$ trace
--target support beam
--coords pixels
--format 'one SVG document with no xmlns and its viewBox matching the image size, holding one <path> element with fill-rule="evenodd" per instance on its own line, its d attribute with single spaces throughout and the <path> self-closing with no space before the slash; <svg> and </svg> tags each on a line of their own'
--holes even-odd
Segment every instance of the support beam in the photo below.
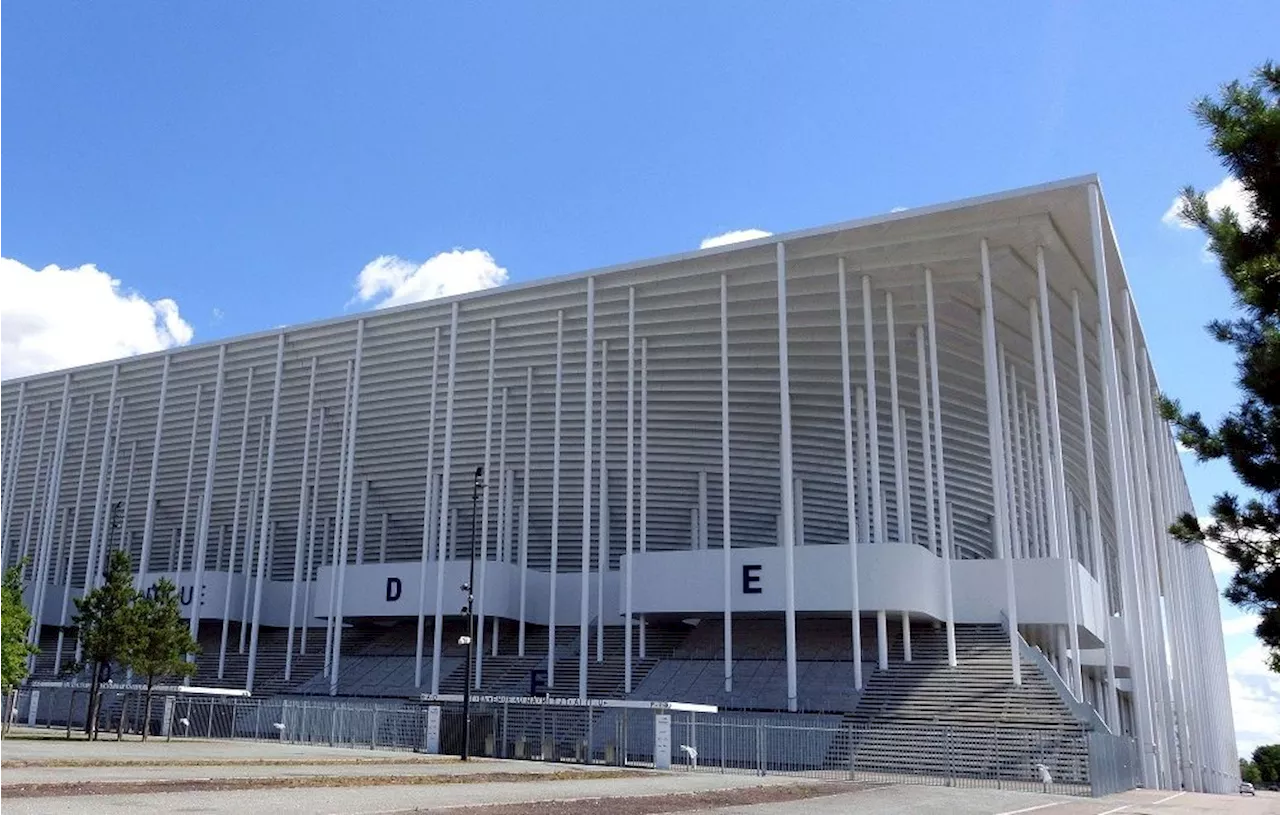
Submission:
<svg viewBox="0 0 1280 815">
<path fill-rule="evenodd" d="M 559 533 L 561 466 L 561 438 L 562 416 L 564 312 L 557 311 L 553 428 L 552 497 L 551 503 L 550 554 L 547 671 L 547 685 L 549 689 L 555 687 L 557 596 L 559 569 Z"/>
<path fill-rule="evenodd" d="M 731 567 L 732 551 L 730 403 L 728 314 L 728 287 L 726 274 L 720 275 L 721 438 L 722 546 L 724 683 L 725 693 L 732 693 L 733 664 L 732 651 L 732 589 Z M 628 489 L 627 500 L 628 531 L 627 550 L 631 554 L 631 450 L 632 348 L 634 337 L 634 290 L 632 290 L 632 306 L 629 321 L 628 372 Z M 630 634 L 630 577 L 628 577 L 627 633 Z M 628 635 L 627 670 L 627 687 L 630 692 L 630 644 Z M 705 530 L 706 519 L 704 514 L 703 525 Z M 704 478 L 699 487 L 706 485 Z"/>
<path fill-rule="evenodd" d="M 292 669 L 299 586 L 303 578 L 302 572 L 304 564 L 303 554 L 308 506 L 308 469 L 310 458 L 315 399 L 315 390 L 318 360 L 313 355 L 309 370 L 307 404 L 305 418 L 302 462 L 300 467 L 298 505 L 293 562 L 293 575 L 290 591 L 290 604 L 287 631 L 285 681 L 291 681 Z"/>
<path fill-rule="evenodd" d="M 533 368 L 529 367 L 526 373 L 523 466 L 521 483 L 522 495 L 520 507 L 519 553 L 518 562 L 520 578 L 518 628 L 518 657 L 525 657 L 525 647 L 527 604 L 528 536 L 528 517 L 530 493 L 532 425 L 533 389 Z"/>
<path fill-rule="evenodd" d="M 578 698 L 583 700 L 587 699 L 589 630 L 589 576 L 592 546 L 591 535 L 593 432 L 593 393 L 595 298 L 595 278 L 590 276 L 587 280 L 586 305 L 584 395 L 582 527 L 580 588 L 578 667 Z"/>
<path fill-rule="evenodd" d="M 172 354 L 166 354 L 163 360 L 152 449 L 142 544 L 137 576 L 135 580 L 135 589 L 140 591 L 145 574 L 149 572 L 155 527 L 156 497 L 164 422 L 166 415 L 166 402 Z"/>
<path fill-rule="evenodd" d="M 96 394 L 90 394 L 88 404 L 84 433 L 81 443 L 81 454 L 74 507 L 72 511 L 72 524 L 64 585 L 59 617 L 59 629 L 55 654 L 55 666 L 60 669 L 63 663 L 62 656 L 71 598 L 72 572 L 76 559 L 79 527 L 82 511 L 89 446 L 95 408 Z M 89 570 L 86 562 L 86 575 Z"/>
<path fill-rule="evenodd" d="M 980 244 L 983 307 L 982 311 L 987 412 L 993 500 L 995 507 L 996 550 L 1004 561 L 1005 586 L 1012 682 L 1019 687 L 1022 681 L 1019 641 L 1017 606 L 1009 532 L 1009 518 L 1004 468 L 1000 465 L 1004 458 L 1004 437 L 1000 428 L 1001 401 L 996 358 L 997 341 L 995 327 L 991 273 L 988 244 L 984 237 Z"/>
<path fill-rule="evenodd" d="M 201 616 L 204 574 L 208 551 L 208 539 L 211 522 L 213 496 L 220 438 L 220 426 L 225 393 L 226 359 L 227 345 L 220 345 L 216 374 L 214 402 L 207 448 L 205 476 L 197 520 L 195 552 L 193 566 L 194 572 L 191 616 L 189 622 L 189 633 L 193 640 L 198 639 Z M 186 658 L 190 661 L 195 657 L 189 653 Z"/>
<path fill-rule="evenodd" d="M 445 417 L 442 463 L 441 490 L 438 524 L 438 549 L 444 554 L 450 514 L 450 482 L 452 462 L 453 424 L 455 395 L 459 304 L 455 300 L 451 306 L 448 368 L 446 380 Z M 439 694 L 443 617 L 443 579 L 445 558 L 441 556 L 437 564 L 437 586 L 433 638 L 433 653 L 431 693 Z"/>
<path fill-rule="evenodd" d="M 880 458 L 880 440 L 875 352 L 874 347 L 873 313 L 870 276 L 863 275 L 862 280 L 862 292 L 864 339 L 864 364 L 866 375 L 866 388 L 870 431 L 871 505 L 872 528 L 874 532 L 874 543 L 881 544 L 887 542 L 887 538 L 883 489 L 883 476 Z"/>
<path fill-rule="evenodd" d="M 342 519 L 340 556 L 338 562 L 337 612 L 334 627 L 334 641 L 330 679 L 330 695 L 337 695 L 340 672 L 343 611 L 350 519 L 350 506 L 355 466 L 356 445 L 358 434 L 359 406 L 365 327 L 365 319 L 357 321 L 354 357 L 352 364 L 353 369 L 350 415 L 350 430 L 347 440 L 347 465 L 344 490 L 344 505 Z"/>
<path fill-rule="evenodd" d="M 428 565 L 433 556 L 431 531 L 434 525 L 435 473 L 435 435 L 440 329 L 437 325 L 433 332 L 430 378 L 430 394 L 428 404 L 428 430 L 426 464 L 427 475 L 424 493 L 424 514 L 421 557 L 419 572 L 419 600 L 417 617 L 414 671 L 414 688 L 422 688 L 422 666 L 424 650 Z M 433 555 L 438 562 L 437 571 L 443 576 L 444 553 L 437 551 Z M 439 619 L 432 624 L 439 626 Z M 437 586 L 437 597 L 441 590 Z"/>
<path fill-rule="evenodd" d="M 324 433 L 327 417 L 327 407 L 321 406 L 317 425 L 315 462 L 311 482 L 309 505 L 309 515 L 305 575 L 305 584 L 299 653 L 306 655 L 308 634 L 314 612 L 313 603 L 313 590 L 316 579 L 314 559 L 317 537 L 317 530 L 321 466 L 323 461 Z"/>
<path fill-rule="evenodd" d="M 354 359 L 347 362 L 344 392 L 342 429 L 339 444 L 339 465 L 336 478 L 335 503 L 333 518 L 333 537 L 330 553 L 331 565 L 329 607 L 326 623 L 325 677 L 333 676 L 332 667 L 334 632 L 337 623 L 338 583 L 342 520 L 348 505 L 345 473 L 348 467 L 348 439 L 351 427 L 351 392 L 354 375 Z"/>
<path fill-rule="evenodd" d="M 794 476 L 792 458 L 792 438 L 787 315 L 786 260 L 784 243 L 778 242 L 776 246 L 779 355 L 780 431 L 780 474 L 784 559 L 786 665 L 787 681 L 788 710 L 795 712 L 798 707 L 794 548 L 795 544 L 795 516 L 794 495 L 791 488 Z"/>
<path fill-rule="evenodd" d="M 597 524 L 596 621 L 596 663 L 602 663 L 604 659 L 604 579 L 608 569 L 608 471 L 607 467 L 608 387 L 608 341 L 601 341 L 600 377 L 600 415 L 599 456 Z"/>
<path fill-rule="evenodd" d="M 487 570 L 491 485 L 494 479 L 491 469 L 492 439 L 494 407 L 494 390 L 497 320 L 491 318 L 489 326 L 488 365 L 487 371 L 483 455 L 483 484 L 481 498 L 481 519 L 478 585 L 472 587 L 476 600 L 476 624 L 474 634 L 476 641 L 474 652 L 473 689 L 480 690 L 482 683 L 485 632 L 484 628 L 487 587 Z"/>
<path fill-rule="evenodd" d="M 944 438 L 942 430 L 940 386 L 940 370 L 937 357 L 938 342 L 936 332 L 935 297 L 932 270 L 925 268 L 925 281 L 929 358 L 933 432 L 936 439 L 936 458 L 937 498 L 939 511 L 949 512 L 944 451 Z M 941 546 L 944 564 L 944 599 L 948 660 L 949 666 L 957 666 L 952 579 L 953 540 L 951 524 L 945 518 L 941 525 Z"/>
<path fill-rule="evenodd" d="M 633 689 L 633 588 L 635 525 L 635 328 L 635 286 L 628 288 L 626 446 L 625 550 L 626 564 L 624 575 L 624 692 L 629 695 Z M 726 641 L 729 641 L 728 627 L 732 621 L 727 600 L 725 606 Z M 528 483 L 526 472 L 524 506 L 528 504 Z M 727 511 L 728 504 L 726 498 L 726 541 L 729 527 Z M 724 491 L 728 494 L 727 466 Z M 722 336 L 724 329 L 724 311 L 722 306 Z M 723 301 L 724 279 L 722 275 L 722 297 Z M 729 546 L 726 542 L 726 560 Z M 523 586 L 522 582 L 522 608 L 523 612 Z"/>
<path fill-rule="evenodd" d="M 225 592 L 218 669 L 218 679 L 224 679 L 226 652 L 228 642 L 232 587 L 234 583 L 235 562 L 241 515 L 244 490 L 244 473 L 248 446 L 250 414 L 252 399 L 254 368 L 250 367 L 247 376 L 242 416 L 242 429 L 237 471 L 231 538 L 227 571 L 227 588 Z"/>
</svg>

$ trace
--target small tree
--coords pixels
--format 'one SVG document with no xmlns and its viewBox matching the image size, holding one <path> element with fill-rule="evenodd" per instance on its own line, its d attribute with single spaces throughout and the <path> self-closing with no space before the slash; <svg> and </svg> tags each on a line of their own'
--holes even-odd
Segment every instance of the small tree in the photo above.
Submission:
<svg viewBox="0 0 1280 815">
<path fill-rule="evenodd" d="M 131 628 L 133 635 L 127 647 L 123 662 L 144 680 L 146 687 L 144 708 L 145 714 L 142 739 L 147 740 L 151 720 L 153 687 L 158 679 L 171 676 L 189 676 L 195 672 L 195 664 L 185 660 L 185 654 L 196 653 L 200 646 L 189 634 L 188 625 L 181 617 L 179 599 L 174 583 L 162 577 L 150 591 L 138 597 L 133 606 Z"/>
<path fill-rule="evenodd" d="M 1252 763 L 1255 767 L 1260 781 L 1269 784 L 1280 782 L 1280 744 L 1258 746 L 1252 753 Z"/>
<path fill-rule="evenodd" d="M 1239 761 L 1241 781 L 1255 784 L 1260 784 L 1262 780 L 1257 766 L 1251 761 L 1240 757 Z"/>
<path fill-rule="evenodd" d="M 2 675 L 0 679 L 0 690 L 7 694 L 23 681 L 28 675 L 28 657 L 37 652 L 37 648 L 28 642 L 28 635 L 33 619 L 22 598 L 22 572 L 23 564 L 19 563 L 6 571 L 3 576 L 2 601 L 0 608 L 0 627 L 2 631 L 2 641 L 0 645 L 0 659 L 2 663 Z"/>
<path fill-rule="evenodd" d="M 78 631 L 85 663 L 91 667 L 89 714 L 85 732 L 93 739 L 97 739 L 102 673 L 114 663 L 122 663 L 134 635 L 132 628 L 133 618 L 132 610 L 137 594 L 133 587 L 132 567 L 129 554 L 117 549 L 111 553 L 103 585 L 88 591 L 84 597 L 75 599 L 77 611 L 73 618 Z"/>
</svg>

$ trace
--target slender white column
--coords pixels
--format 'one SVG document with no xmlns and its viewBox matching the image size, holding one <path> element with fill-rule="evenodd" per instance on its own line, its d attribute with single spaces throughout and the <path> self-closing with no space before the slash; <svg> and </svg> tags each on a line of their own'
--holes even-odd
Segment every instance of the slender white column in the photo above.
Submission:
<svg viewBox="0 0 1280 815">
<path fill-rule="evenodd" d="M 1007 362 L 1006 350 L 1001 342 L 998 349 L 998 364 L 1000 372 L 1000 387 L 1002 396 L 1001 407 L 1001 417 L 1003 432 L 1006 439 L 1012 439 L 1014 425 L 1010 414 L 1016 414 L 1016 408 L 1012 405 L 1014 389 L 1013 381 L 1014 371 L 1013 366 Z M 1010 547 L 1014 558 L 1018 556 L 1022 542 L 1018 535 L 1017 524 L 1012 521 L 1017 509 L 1016 480 L 1016 460 L 1013 453 L 1013 446 L 1011 442 L 1005 449 L 1005 458 L 1003 464 L 1006 475 L 1006 494 L 1011 509 L 1010 538 Z"/>
<path fill-rule="evenodd" d="M 1133 677 L 1133 706 L 1135 710 L 1135 732 L 1141 751 L 1144 784 L 1155 786 L 1155 762 L 1151 750 L 1152 726 L 1146 691 L 1145 643 L 1140 621 L 1133 556 L 1133 535 L 1130 522 L 1129 467 L 1121 415 L 1120 382 L 1111 308 L 1105 249 L 1102 230 L 1100 196 L 1097 186 L 1091 184 L 1088 189 L 1093 269 L 1098 296 L 1101 326 L 1099 330 L 1104 384 L 1104 418 L 1107 429 L 1117 546 L 1125 576 L 1124 617 L 1129 636 L 1128 641 Z"/>
<path fill-rule="evenodd" d="M 547 667 L 547 688 L 555 688 L 557 596 L 559 565 L 559 535 L 562 403 L 563 377 L 563 311 L 558 311 L 557 316 L 553 426 L 552 503 L 551 509 L 548 642 Z"/>
<path fill-rule="evenodd" d="M 727 275 L 721 273 L 720 282 L 721 417 L 722 554 L 723 606 L 724 689 L 726 693 L 732 692 L 733 661 L 732 654 L 732 598 L 731 583 L 732 533 L 731 503 L 730 404 L 728 318 L 728 298 Z M 632 365 L 631 342 L 629 342 L 628 371 L 628 506 L 628 556 L 631 552 L 631 442 L 632 426 L 631 405 Z M 630 632 L 630 576 L 628 575 L 627 631 Z M 630 688 L 630 645 L 628 636 L 627 662 L 628 666 L 628 692 Z M 634 309 L 629 326 L 629 341 L 634 339 Z M 841 279 L 843 287 L 843 265 L 841 265 Z M 846 392 L 847 388 L 847 367 L 846 363 Z"/>
<path fill-rule="evenodd" d="M 794 494 L 791 488 L 794 476 L 792 463 L 791 408 L 790 398 L 785 245 L 780 242 L 776 244 L 779 354 L 779 377 L 781 433 L 780 438 L 780 475 L 784 560 L 786 660 L 788 709 L 793 712 L 798 710 L 794 548 L 795 544 L 795 517 Z"/>
<path fill-rule="evenodd" d="M 639 526 L 639 552 L 647 552 L 648 494 L 648 367 L 647 338 L 641 338 L 641 362 L 640 366 L 641 378 L 640 421 Z M 638 654 L 640 659 L 646 659 L 646 615 L 639 615 L 639 633 Z"/>
<path fill-rule="evenodd" d="M 218 679 L 224 678 L 226 650 L 228 643 L 231 595 L 234 582 L 235 563 L 237 544 L 239 534 L 244 488 L 244 473 L 248 446 L 250 409 L 251 410 L 254 369 L 250 367 L 247 376 L 242 418 L 242 429 L 238 462 L 230 548 L 227 570 L 227 588 L 225 593 L 219 656 Z"/>
<path fill-rule="evenodd" d="M 180 526 L 178 554 L 174 578 L 174 582 L 180 592 L 185 563 L 184 562 L 194 474 L 194 467 L 199 426 L 203 388 L 203 384 L 197 384 L 193 409 L 191 432 L 188 444 L 189 448 Z"/>
<path fill-rule="evenodd" d="M 892 292 L 885 292 L 886 312 L 886 328 L 888 340 L 889 374 L 891 413 L 891 428 L 893 444 L 895 500 L 898 543 L 911 543 L 907 521 L 906 468 L 906 453 L 903 442 L 903 430 L 901 418 L 896 347 L 896 328 Z"/>
<path fill-rule="evenodd" d="M 137 577 L 135 581 L 135 589 L 141 589 L 143 577 L 150 569 L 150 563 L 153 544 L 158 477 L 169 375 L 172 355 L 166 354 L 163 361 L 153 442 L 142 544 Z"/>
<path fill-rule="evenodd" d="M 579 668 L 578 696 L 581 700 L 587 698 L 589 630 L 589 576 L 592 546 L 591 529 L 593 420 L 594 324 L 595 306 L 594 277 L 587 280 L 586 306 L 584 400 L 582 523 L 579 636 Z"/>
<path fill-rule="evenodd" d="M 47 400 L 44 406 L 35 467 L 31 484 L 30 500 L 24 520 L 22 534 L 17 561 L 24 583 L 28 577 L 30 563 L 28 561 L 33 533 L 32 529 L 40 495 L 41 484 L 45 481 L 41 476 L 47 470 L 45 452 L 50 414 L 52 409 L 51 402 Z"/>
<path fill-rule="evenodd" d="M 633 595 L 635 500 L 635 292 L 634 285 L 628 291 L 627 356 L 626 459 L 626 494 L 625 503 L 626 525 L 625 539 L 626 565 L 624 577 L 624 691 L 629 695 L 633 689 Z M 726 563 L 729 549 L 728 484 L 728 468 L 725 464 L 725 505 Z M 726 644 L 731 642 L 729 627 L 731 623 L 730 607 L 726 598 L 725 613 Z M 724 353 L 725 313 L 722 305 L 722 376 L 725 371 Z M 725 282 L 723 275 L 721 281 L 723 303 Z M 722 418 L 722 434 L 724 429 L 727 418 Z M 730 687 L 726 678 L 726 691 Z M 726 646 L 726 656 L 730 652 Z M 726 578 L 726 596 L 728 591 Z"/>
<path fill-rule="evenodd" d="M 1080 613 L 1079 607 L 1078 572 L 1068 532 L 1068 514 L 1060 412 L 1057 388 L 1057 364 L 1053 346 L 1053 332 L 1049 304 L 1044 249 L 1037 246 L 1037 274 L 1039 294 L 1040 320 L 1042 331 L 1049 414 L 1050 439 L 1052 446 L 1052 470 L 1057 524 L 1062 545 L 1064 575 L 1070 595 L 1068 606 L 1068 641 L 1072 654 L 1070 676 L 1074 693 L 1077 699 L 1083 699 L 1083 681 L 1078 630 Z"/>
<path fill-rule="evenodd" d="M 888 666 L 888 648 L 887 615 L 886 611 L 882 610 L 877 610 L 876 614 L 877 632 L 877 649 L 878 669 L 882 671 L 887 670 Z"/>
<path fill-rule="evenodd" d="M 315 580 L 314 559 L 316 545 L 321 465 L 323 460 L 324 431 L 327 417 L 327 408 L 322 405 L 318 419 L 315 462 L 312 475 L 309 504 L 309 516 L 305 574 L 305 581 L 299 653 L 306 655 L 308 633 L 314 612 L 312 600 Z"/>
<path fill-rule="evenodd" d="M 922 459 L 922 471 L 925 490 L 926 532 L 928 539 L 928 548 L 931 553 L 938 552 L 935 493 L 933 470 L 928 386 L 929 380 L 926 353 L 924 326 L 918 326 L 916 331 L 918 372 L 918 381 Z"/>
<path fill-rule="evenodd" d="M 912 662 L 912 649 L 911 640 L 910 617 L 909 612 L 903 611 L 901 615 L 901 621 L 903 640 L 904 662 Z"/>
<path fill-rule="evenodd" d="M 940 511 L 949 511 L 946 487 L 944 445 L 942 430 L 940 388 L 940 370 L 937 356 L 938 342 L 936 334 L 935 299 L 932 271 L 926 268 L 925 277 L 928 340 L 930 360 L 930 387 L 932 398 L 932 413 L 933 431 L 936 438 L 936 454 L 937 500 Z M 948 657 L 949 666 L 955 667 L 957 663 L 956 651 L 952 581 L 952 558 L 953 548 L 952 527 L 948 520 L 944 519 L 941 528 L 941 546 L 944 564 L 944 599 Z"/>
<path fill-rule="evenodd" d="M 121 534 L 118 548 L 129 553 L 129 532 L 128 525 L 130 514 L 138 442 L 134 440 L 130 445 L 130 451 L 125 484 L 125 494 L 120 515 L 121 521 Z"/>
<path fill-rule="evenodd" d="M 867 399 L 864 387 L 856 387 L 855 395 L 857 431 L 856 444 L 858 511 L 857 515 L 859 527 L 860 544 L 865 545 L 871 543 L 871 502 L 869 493 L 867 429 Z"/>
<path fill-rule="evenodd" d="M 521 481 L 522 494 L 520 508 L 519 548 L 518 563 L 520 578 L 518 628 L 518 657 L 525 657 L 525 645 L 527 606 L 528 534 L 528 518 L 530 491 L 533 389 L 533 368 L 529 367 L 526 374 L 524 430 L 523 469 Z"/>
<path fill-rule="evenodd" d="M 452 540 L 447 538 L 450 504 L 450 482 L 452 459 L 453 425 L 459 310 L 459 305 L 456 300 L 451 306 L 449 352 L 446 382 L 444 438 L 443 445 L 440 506 L 439 510 L 437 547 L 441 554 L 437 564 L 437 586 L 433 636 L 433 653 L 431 693 L 439 694 L 443 617 L 443 584 L 445 543 Z"/>
<path fill-rule="evenodd" d="M 358 434 L 359 404 L 365 324 L 365 319 L 357 322 L 354 358 L 352 362 L 353 370 L 350 415 L 350 429 L 347 440 L 347 468 L 345 478 L 345 490 L 341 535 L 342 545 L 338 565 L 337 612 L 334 625 L 334 640 L 330 678 L 330 695 L 337 695 L 340 672 L 343 610 L 350 518 L 350 505 L 355 465 L 356 442 Z"/>
<path fill-rule="evenodd" d="M 58 505 L 61 490 L 62 470 L 66 451 L 71 409 L 71 374 L 65 374 L 57 430 L 42 514 L 41 533 L 36 555 L 35 581 L 30 635 L 32 644 L 38 644 L 41 629 L 49 578 L 49 571 L 57 525 Z M 30 663 L 34 668 L 34 654 Z"/>
<path fill-rule="evenodd" d="M 607 341 L 601 341 L 600 377 L 600 423 L 598 497 L 596 627 L 596 662 L 603 662 L 604 619 L 604 577 L 608 569 L 608 485 L 607 452 L 608 381 L 607 374 L 608 346 Z"/>
<path fill-rule="evenodd" d="M 1012 429 L 1011 443 L 1013 448 L 1013 456 L 1016 466 L 1014 470 L 1014 515 L 1011 525 L 1011 532 L 1014 536 L 1016 557 L 1029 558 L 1029 545 L 1027 527 L 1027 511 L 1028 491 L 1026 487 L 1026 465 L 1023 440 L 1023 428 L 1018 396 L 1020 391 L 1016 366 L 1011 364 L 1008 369 L 1010 409 L 1009 410 Z"/>
<path fill-rule="evenodd" d="M 60 668 L 63 662 L 62 655 L 71 597 L 72 569 L 75 564 L 79 529 L 83 501 L 91 431 L 95 409 L 96 394 L 90 394 L 86 416 L 84 433 L 81 444 L 81 454 L 72 523 L 69 551 L 59 618 L 59 629 L 55 655 L 55 667 Z M 86 573 L 89 571 L 86 563 Z"/>
<path fill-rule="evenodd" d="M 126 404 L 126 397 L 120 396 L 115 417 L 115 425 L 112 435 L 111 453 L 102 521 L 96 553 L 96 561 L 93 569 L 94 583 L 95 587 L 104 583 L 104 572 L 108 548 L 111 540 L 111 509 L 114 505 L 113 499 L 116 480 L 123 415 Z"/>
<path fill-rule="evenodd" d="M 1125 413 L 1129 430 L 1133 505 L 1136 516 L 1133 539 L 1138 566 L 1137 575 L 1144 630 L 1145 653 L 1150 671 L 1147 688 L 1153 721 L 1152 735 L 1156 751 L 1157 771 L 1162 782 L 1168 777 L 1167 759 L 1166 692 L 1167 686 L 1165 644 L 1159 596 L 1159 579 L 1154 550 L 1155 546 L 1151 480 L 1142 412 L 1141 378 L 1136 362 L 1138 340 L 1133 328 L 1131 299 L 1126 289 L 1121 300 L 1126 359 L 1130 391 Z"/>
<path fill-rule="evenodd" d="M 876 366 L 874 346 L 873 314 L 870 277 L 863 275 L 862 280 L 862 294 L 864 337 L 864 361 L 866 373 L 866 390 L 869 414 L 870 438 L 871 496 L 872 527 L 874 531 L 874 542 L 878 544 L 887 542 L 885 511 L 883 493 L 883 476 L 880 459 L 880 437 L 876 380 Z"/>
<path fill-rule="evenodd" d="M 1013 561 L 1009 535 L 1009 519 L 1004 468 L 999 465 L 1004 459 L 1004 438 L 1000 428 L 1001 397 L 996 366 L 996 338 L 991 273 L 988 244 L 985 238 L 980 242 L 983 307 L 983 327 L 987 413 L 995 522 L 997 540 L 993 549 L 1004 561 L 1006 604 L 1011 654 L 1011 673 L 1014 684 L 1020 686 L 1022 678 L 1019 645 L 1017 605 L 1013 572 Z"/>
<path fill-rule="evenodd" d="M 326 621 L 326 643 L 324 676 L 331 675 L 334 636 L 333 632 L 336 625 L 339 555 L 342 519 L 347 508 L 345 475 L 348 465 L 348 446 L 347 442 L 351 426 L 351 392 L 354 375 L 354 360 L 348 360 L 344 391 L 342 428 L 339 443 L 339 465 L 336 480 L 336 491 L 333 519 L 333 537 L 330 553 L 331 572 L 330 577 L 329 609 Z"/>
<path fill-rule="evenodd" d="M 285 333 L 278 336 L 270 419 L 266 466 L 261 514 L 260 537 L 264 545 L 259 545 L 253 605 L 246 690 L 253 692 L 261 615 L 263 584 L 266 579 L 267 552 L 270 547 L 266 544 L 274 542 L 274 530 L 270 513 L 274 482 L 274 473 L 280 402 L 284 370 Z M 357 357 L 361 334 L 358 328 Z M 272 537 L 268 539 L 268 531 L 272 529 Z"/>
<path fill-rule="evenodd" d="M 435 428 L 440 330 L 438 326 L 433 331 L 432 355 L 430 379 L 430 395 L 428 405 L 427 477 L 424 499 L 424 517 L 422 539 L 422 552 L 419 577 L 419 599 L 416 634 L 414 687 L 419 689 L 422 684 L 422 665 L 424 648 L 428 563 L 432 558 L 432 530 L 435 517 L 433 513 L 436 493 L 434 464 L 435 458 Z M 443 553 L 437 548 L 434 557 L 437 562 L 437 570 L 442 578 L 444 560 Z M 440 594 L 439 586 L 436 595 Z M 439 625 L 438 619 L 434 624 Z"/>
<path fill-rule="evenodd" d="M 189 622 L 189 633 L 192 639 L 198 639 L 199 629 L 202 616 L 204 574 L 208 551 L 208 542 L 220 436 L 220 428 L 225 388 L 225 368 L 227 345 L 220 346 L 216 373 L 214 401 L 207 451 L 204 486 L 202 491 L 196 529 L 196 540 L 193 566 L 194 572 L 191 616 Z M 187 654 L 187 660 L 191 661 L 195 655 Z"/>
<path fill-rule="evenodd" d="M 10 421 L 10 430 L 5 439 L 8 446 L 6 450 L 3 489 L 0 493 L 0 530 L 3 534 L 3 553 L 0 557 L 0 564 L 7 564 L 10 553 L 9 533 L 13 499 L 22 456 L 27 414 L 26 397 L 26 381 L 19 384 L 19 394 L 15 408 Z"/>
<path fill-rule="evenodd" d="M 304 446 L 299 481 L 298 511 L 297 516 L 294 552 L 293 577 L 290 589 L 290 605 L 287 636 L 285 674 L 285 681 L 291 680 L 294 645 L 295 625 L 297 613 L 298 590 L 303 578 L 302 570 L 304 565 L 303 555 L 305 528 L 308 507 L 307 480 L 311 440 L 313 429 L 313 417 L 315 398 L 315 388 L 318 360 L 313 355 L 309 370 L 307 406 L 305 416 Z M 306 611 L 304 603 L 304 617 Z"/>
<path fill-rule="evenodd" d="M 1027 394 L 1024 389 L 1023 395 L 1023 422 L 1027 430 L 1027 466 L 1030 484 L 1030 497 L 1029 508 L 1032 515 L 1032 538 L 1028 547 L 1032 553 L 1032 558 L 1048 558 L 1048 548 L 1044 534 L 1044 483 L 1041 477 L 1041 469 L 1035 465 L 1041 456 L 1039 451 L 1044 440 L 1033 425 Z"/>
<path fill-rule="evenodd" d="M 473 688 L 479 690 L 482 680 L 485 631 L 484 633 L 489 524 L 491 484 L 494 480 L 490 470 L 494 406 L 494 390 L 497 320 L 490 320 L 483 457 L 484 476 L 481 498 L 481 521 L 478 586 L 471 587 L 476 596 L 476 646 L 474 655 Z"/>
<path fill-rule="evenodd" d="M 511 481 L 506 466 L 506 453 L 509 393 L 505 386 L 501 393 L 499 444 L 499 459 L 498 470 L 501 478 L 498 502 L 498 519 L 497 538 L 495 542 L 495 561 L 506 562 L 507 537 L 510 518 L 509 514 Z M 492 622 L 493 634 L 491 641 L 491 655 L 497 657 L 499 626 L 500 619 L 495 615 Z"/>
<path fill-rule="evenodd" d="M 257 451 L 254 468 L 254 483 L 250 498 L 250 502 L 246 528 L 245 544 L 242 555 L 241 567 L 243 587 L 238 642 L 238 653 L 243 654 L 246 648 L 249 619 L 249 599 L 252 594 L 252 577 L 251 572 L 255 547 L 263 546 L 265 542 L 256 532 L 258 522 L 267 429 L 266 425 L 267 417 L 263 416 L 259 418 Z"/>
</svg>

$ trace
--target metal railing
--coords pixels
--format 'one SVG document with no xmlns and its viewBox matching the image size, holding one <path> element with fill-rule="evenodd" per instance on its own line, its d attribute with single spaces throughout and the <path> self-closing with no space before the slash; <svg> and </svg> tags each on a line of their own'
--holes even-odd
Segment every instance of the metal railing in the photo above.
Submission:
<svg viewBox="0 0 1280 815">
<path fill-rule="evenodd" d="M 783 714 L 665 712 L 671 717 L 671 768 L 683 771 L 790 775 L 833 780 L 866 780 L 965 787 L 989 787 L 1085 796 L 1106 794 L 1135 787 L 1137 769 L 1135 742 L 1127 737 L 1073 730 L 1030 730 L 902 722 L 856 725 L 831 717 Z M 428 751 L 429 706 L 416 703 L 380 704 L 308 698 L 227 698 L 156 696 L 151 715 L 151 733 L 162 738 L 248 739 L 384 750 Z M 655 718 L 662 710 L 482 703 L 473 705 L 469 751 L 475 756 L 642 767 L 655 767 Z M 32 691 L 18 691 L 7 712 L 16 723 L 74 731 L 84 729 L 88 700 L 85 691 L 44 687 L 32 707 Z M 107 688 L 100 711 L 100 736 L 141 732 L 144 715 L 141 693 Z M 460 704 L 441 702 L 437 749 L 444 754 L 460 753 L 464 728 Z"/>
</svg>

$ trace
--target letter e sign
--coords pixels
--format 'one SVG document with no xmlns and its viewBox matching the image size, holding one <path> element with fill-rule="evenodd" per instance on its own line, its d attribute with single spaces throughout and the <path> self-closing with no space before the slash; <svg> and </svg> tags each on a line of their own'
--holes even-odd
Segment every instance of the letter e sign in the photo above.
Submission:
<svg viewBox="0 0 1280 815">
<path fill-rule="evenodd" d="M 751 564 L 742 566 L 742 593 L 747 594 L 761 594 L 763 590 L 759 585 L 761 580 L 760 573 L 762 566 L 758 564 Z"/>
</svg>

